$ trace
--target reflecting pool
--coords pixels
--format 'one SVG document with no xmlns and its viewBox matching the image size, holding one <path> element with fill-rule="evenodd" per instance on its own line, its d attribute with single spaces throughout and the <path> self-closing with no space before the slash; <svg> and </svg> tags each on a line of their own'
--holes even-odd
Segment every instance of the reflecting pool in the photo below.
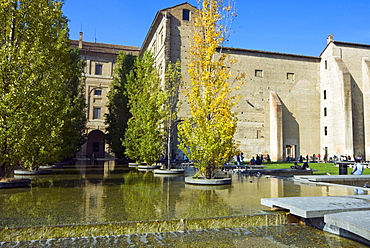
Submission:
<svg viewBox="0 0 370 248">
<path fill-rule="evenodd" d="M 260 214 L 270 210 L 260 204 L 260 198 L 281 197 L 352 195 L 356 193 L 350 188 L 331 186 L 313 186 L 297 183 L 291 180 L 286 180 L 270 177 L 247 176 L 239 173 L 232 173 L 224 175 L 232 177 L 232 185 L 208 187 L 185 185 L 184 177 L 194 174 L 194 167 L 186 168 L 186 174 L 178 176 L 155 175 L 151 172 L 139 172 L 134 168 L 130 168 L 126 165 L 118 165 L 113 161 L 99 161 L 99 165 L 91 165 L 85 161 L 77 161 L 76 165 L 55 169 L 52 175 L 32 177 L 32 187 L 16 189 L 0 189 L 0 228 L 55 225 L 103 223 L 129 221 L 162 220 L 227 216 Z"/>
</svg>

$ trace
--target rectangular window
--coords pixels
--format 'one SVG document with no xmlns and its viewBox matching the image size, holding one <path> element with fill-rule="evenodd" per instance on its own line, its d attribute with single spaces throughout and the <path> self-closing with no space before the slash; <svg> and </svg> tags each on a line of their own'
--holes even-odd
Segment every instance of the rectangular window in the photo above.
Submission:
<svg viewBox="0 0 370 248">
<path fill-rule="evenodd" d="M 101 113 L 101 108 L 99 107 L 94 107 L 93 112 L 93 119 L 100 119 Z"/>
<path fill-rule="evenodd" d="M 103 65 L 101 64 L 96 64 L 95 67 L 95 75 L 102 75 L 102 69 Z"/>
<path fill-rule="evenodd" d="M 188 21 L 190 21 L 190 10 L 187 9 L 183 9 L 183 20 Z"/>
<path fill-rule="evenodd" d="M 324 101 L 327 97 L 326 92 L 326 90 L 323 91 L 323 92 Z"/>
<path fill-rule="evenodd" d="M 325 106 L 324 111 L 324 116 L 327 116 L 327 108 Z"/>
<path fill-rule="evenodd" d="M 255 70 L 255 77 L 258 77 L 262 78 L 263 76 L 263 70 Z"/>
<path fill-rule="evenodd" d="M 324 129 L 324 135 L 327 136 L 328 132 L 327 126 L 325 126 Z"/>
<path fill-rule="evenodd" d="M 157 44 L 156 39 L 153 43 L 152 48 L 152 50 L 154 54 L 155 56 L 157 52 Z"/>
<path fill-rule="evenodd" d="M 94 90 L 94 95 L 97 96 L 101 96 L 101 89 L 98 89 Z"/>
<path fill-rule="evenodd" d="M 325 69 L 327 69 L 327 60 L 325 60 L 324 64 L 325 62 Z"/>
<path fill-rule="evenodd" d="M 159 33 L 159 38 L 160 46 L 162 46 L 164 42 L 163 27 Z"/>
<path fill-rule="evenodd" d="M 294 80 L 295 78 L 294 77 L 294 73 L 287 73 L 287 80 Z"/>
<path fill-rule="evenodd" d="M 102 90 L 100 89 L 95 89 L 94 91 L 94 95 L 102 95 Z"/>
</svg>

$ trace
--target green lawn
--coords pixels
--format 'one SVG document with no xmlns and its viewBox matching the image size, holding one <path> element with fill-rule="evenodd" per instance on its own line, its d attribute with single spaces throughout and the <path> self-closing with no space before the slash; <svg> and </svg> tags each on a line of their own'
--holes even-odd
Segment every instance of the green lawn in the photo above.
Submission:
<svg viewBox="0 0 370 248">
<path fill-rule="evenodd" d="M 328 172 L 332 175 L 339 175 L 339 167 L 335 167 L 333 163 L 309 163 L 309 168 L 319 171 L 313 173 L 313 174 L 318 175 L 326 175 L 326 172 Z M 272 162 L 270 163 L 264 163 L 263 165 L 267 166 L 266 169 L 286 169 L 291 168 L 289 167 L 295 164 L 293 163 L 280 163 Z M 364 174 L 370 174 L 370 169 L 364 169 L 363 175 Z M 349 175 L 352 170 L 352 168 L 348 168 L 348 173 Z M 297 163 L 302 166 L 304 164 L 302 163 Z"/>
</svg>

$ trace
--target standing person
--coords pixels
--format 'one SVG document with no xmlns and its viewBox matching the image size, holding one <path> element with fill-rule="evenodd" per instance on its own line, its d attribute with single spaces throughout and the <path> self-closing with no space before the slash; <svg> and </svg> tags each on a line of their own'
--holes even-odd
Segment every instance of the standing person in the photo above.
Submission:
<svg viewBox="0 0 370 248">
<path fill-rule="evenodd" d="M 319 154 L 317 155 L 318 159 L 318 161 L 319 163 L 321 159 L 321 155 Z"/>
<path fill-rule="evenodd" d="M 240 155 L 240 160 L 242 166 L 244 163 L 244 158 L 243 153 L 242 151 Z"/>
<path fill-rule="evenodd" d="M 237 155 L 236 158 L 237 163 L 237 167 L 240 167 L 240 161 L 241 163 L 240 155 Z"/>
<path fill-rule="evenodd" d="M 96 157 L 95 153 L 92 153 L 91 157 L 91 161 L 92 165 L 95 165 L 96 159 Z"/>
<path fill-rule="evenodd" d="M 363 171 L 363 165 L 359 162 L 361 162 L 361 158 L 359 157 L 355 157 L 355 163 L 352 171 L 351 174 L 356 175 L 362 175 Z"/>
</svg>

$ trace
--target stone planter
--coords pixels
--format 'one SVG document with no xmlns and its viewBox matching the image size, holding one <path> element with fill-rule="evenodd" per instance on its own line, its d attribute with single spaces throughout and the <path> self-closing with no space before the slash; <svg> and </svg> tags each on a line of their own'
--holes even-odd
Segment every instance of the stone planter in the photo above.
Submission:
<svg viewBox="0 0 370 248">
<path fill-rule="evenodd" d="M 0 182 L 0 189 L 11 188 L 12 188 L 29 187 L 30 185 L 31 180 L 29 179 L 17 179 L 19 180 L 15 180 L 7 182 Z"/>
<path fill-rule="evenodd" d="M 36 175 L 42 175 L 51 174 L 54 172 L 51 170 L 37 170 L 33 171 L 23 170 L 14 170 L 14 175 L 33 175 L 31 176 Z"/>
<path fill-rule="evenodd" d="M 216 185 L 228 185 L 232 183 L 232 182 L 231 178 L 220 178 L 208 179 L 200 177 L 196 178 L 191 177 L 187 177 L 185 178 L 185 182 L 186 184 L 199 185 L 209 185 L 207 186 Z"/>
<path fill-rule="evenodd" d="M 156 169 L 152 172 L 154 172 L 154 174 L 165 174 L 169 175 L 184 174 L 185 172 L 185 170 L 183 169 Z"/>
<path fill-rule="evenodd" d="M 137 168 L 140 169 L 151 170 L 158 169 L 162 166 L 160 165 L 138 165 Z"/>
<path fill-rule="evenodd" d="M 185 184 L 185 188 L 188 189 L 205 190 L 203 191 L 212 190 L 228 190 L 232 188 L 232 186 L 231 184 L 219 185 L 201 185 L 189 184 Z"/>
<path fill-rule="evenodd" d="M 140 163 L 130 163 L 129 162 L 128 167 L 135 168 L 136 168 L 140 165 L 142 164 Z"/>
<path fill-rule="evenodd" d="M 45 166 L 41 166 L 38 168 L 42 170 L 49 169 L 59 169 L 63 168 L 63 166 L 57 165 L 47 165 Z"/>
</svg>

